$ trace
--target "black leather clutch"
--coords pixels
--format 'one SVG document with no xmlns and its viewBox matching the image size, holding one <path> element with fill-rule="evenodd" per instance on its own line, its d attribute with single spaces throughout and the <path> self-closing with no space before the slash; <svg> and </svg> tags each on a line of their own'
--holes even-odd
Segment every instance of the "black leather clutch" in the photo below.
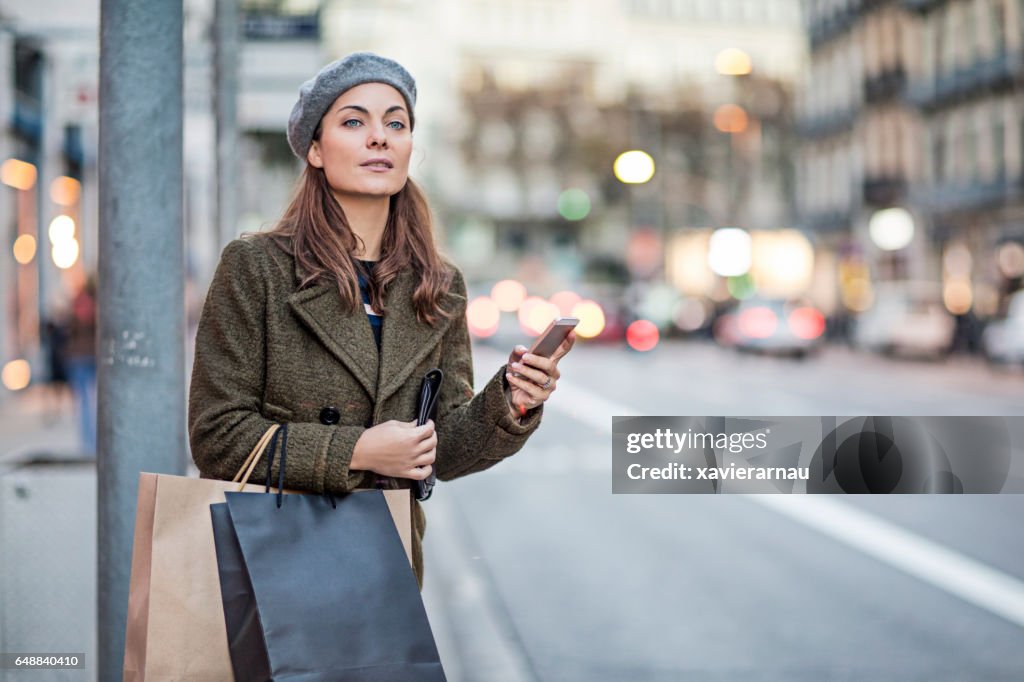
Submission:
<svg viewBox="0 0 1024 682">
<path fill-rule="evenodd" d="M 417 408 L 417 425 L 422 425 L 434 418 L 436 426 L 436 417 L 437 405 L 443 373 L 438 367 L 427 372 L 423 378 Z M 431 495 L 436 479 L 436 467 L 426 479 L 413 481 L 412 491 L 419 501 L 426 501 Z"/>
</svg>

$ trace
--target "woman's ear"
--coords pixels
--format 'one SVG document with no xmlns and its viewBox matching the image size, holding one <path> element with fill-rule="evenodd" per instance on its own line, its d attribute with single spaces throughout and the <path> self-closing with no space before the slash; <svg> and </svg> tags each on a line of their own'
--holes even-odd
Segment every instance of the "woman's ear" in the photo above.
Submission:
<svg viewBox="0 0 1024 682">
<path fill-rule="evenodd" d="M 313 140 L 307 154 L 307 162 L 312 166 L 318 168 L 323 168 L 323 162 L 319 147 L 319 140 Z"/>
</svg>

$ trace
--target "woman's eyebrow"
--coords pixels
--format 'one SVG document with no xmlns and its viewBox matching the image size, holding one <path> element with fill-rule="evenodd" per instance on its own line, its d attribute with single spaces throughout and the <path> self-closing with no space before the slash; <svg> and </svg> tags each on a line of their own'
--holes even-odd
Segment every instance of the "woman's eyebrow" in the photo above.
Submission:
<svg viewBox="0 0 1024 682">
<path fill-rule="evenodd" d="M 347 109 L 354 109 L 364 114 L 369 114 L 369 112 L 366 108 L 359 105 L 345 105 L 338 110 L 338 114 Z M 399 110 L 405 112 L 404 107 L 397 105 L 393 105 L 384 112 L 386 115 L 394 111 Z"/>
</svg>

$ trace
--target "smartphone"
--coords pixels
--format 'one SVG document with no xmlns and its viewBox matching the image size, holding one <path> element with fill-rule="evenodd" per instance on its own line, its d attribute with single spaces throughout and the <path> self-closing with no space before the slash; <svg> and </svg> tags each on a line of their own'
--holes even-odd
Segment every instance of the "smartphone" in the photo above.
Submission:
<svg viewBox="0 0 1024 682">
<path fill-rule="evenodd" d="M 555 319 L 537 339 L 528 352 L 532 354 L 544 357 L 550 357 L 561 344 L 572 330 L 578 325 L 580 320 L 574 317 L 560 317 Z"/>
</svg>

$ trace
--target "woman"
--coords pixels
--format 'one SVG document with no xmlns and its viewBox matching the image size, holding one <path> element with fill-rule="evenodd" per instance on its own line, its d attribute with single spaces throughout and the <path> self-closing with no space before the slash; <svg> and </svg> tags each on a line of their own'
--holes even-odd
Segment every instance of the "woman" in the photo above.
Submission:
<svg viewBox="0 0 1024 682">
<path fill-rule="evenodd" d="M 438 479 L 449 480 L 488 468 L 519 450 L 541 421 L 543 404 L 557 387 L 559 359 L 570 350 L 576 338 L 571 334 L 550 359 L 532 356 L 520 345 L 480 392 L 474 395 L 470 341 L 465 316 L 467 289 L 459 268 L 441 258 L 434 244 L 430 213 L 423 194 L 408 176 L 416 93 L 414 79 L 397 62 L 369 53 L 356 53 L 327 66 L 303 85 L 289 122 L 287 139 L 296 155 L 307 163 L 293 200 L 273 231 L 232 241 L 223 251 L 198 327 L 189 406 L 189 435 L 194 459 L 204 478 L 230 479 L 269 424 L 289 423 L 285 487 L 319 493 L 341 493 L 367 487 L 406 488 L 436 471 Z M 434 366 L 445 372 L 435 420 L 417 427 L 414 419 L 421 379 Z M 422 589 L 424 515 L 418 501 L 413 500 L 413 561 L 416 578 Z M 254 480 L 265 480 L 265 465 L 254 473 Z"/>
</svg>

